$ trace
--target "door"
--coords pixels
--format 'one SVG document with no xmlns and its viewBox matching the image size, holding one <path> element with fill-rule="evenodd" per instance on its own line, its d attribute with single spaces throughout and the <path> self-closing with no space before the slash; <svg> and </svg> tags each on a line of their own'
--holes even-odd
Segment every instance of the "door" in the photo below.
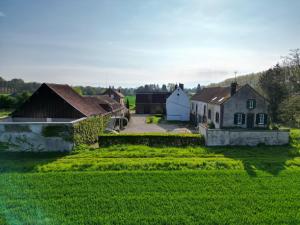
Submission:
<svg viewBox="0 0 300 225">
<path fill-rule="evenodd" d="M 247 128 L 253 128 L 254 126 L 254 114 L 252 113 L 248 113 L 247 116 Z"/>
</svg>

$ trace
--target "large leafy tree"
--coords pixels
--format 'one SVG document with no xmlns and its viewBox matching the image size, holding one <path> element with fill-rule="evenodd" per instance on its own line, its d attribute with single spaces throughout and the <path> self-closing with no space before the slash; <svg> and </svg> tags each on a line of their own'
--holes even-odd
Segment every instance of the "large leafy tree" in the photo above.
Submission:
<svg viewBox="0 0 300 225">
<path fill-rule="evenodd" d="M 279 122 L 279 118 L 278 113 L 279 107 L 283 100 L 287 97 L 288 91 L 285 82 L 284 70 L 277 64 L 276 66 L 268 70 L 264 73 L 261 76 L 259 80 L 259 84 L 261 88 L 264 92 L 269 101 L 270 105 L 270 114 L 273 122 Z"/>
</svg>

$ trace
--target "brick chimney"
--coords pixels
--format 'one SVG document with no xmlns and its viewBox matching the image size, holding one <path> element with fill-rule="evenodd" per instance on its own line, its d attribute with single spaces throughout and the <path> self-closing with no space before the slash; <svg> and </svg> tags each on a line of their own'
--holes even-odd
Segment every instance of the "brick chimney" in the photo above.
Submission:
<svg viewBox="0 0 300 225">
<path fill-rule="evenodd" d="M 180 83 L 179 82 L 179 86 L 183 91 L 184 89 L 184 84 Z"/>
<path fill-rule="evenodd" d="M 235 81 L 236 82 L 232 82 L 231 85 L 231 96 L 232 96 L 236 93 L 237 87 L 237 82 Z"/>
</svg>

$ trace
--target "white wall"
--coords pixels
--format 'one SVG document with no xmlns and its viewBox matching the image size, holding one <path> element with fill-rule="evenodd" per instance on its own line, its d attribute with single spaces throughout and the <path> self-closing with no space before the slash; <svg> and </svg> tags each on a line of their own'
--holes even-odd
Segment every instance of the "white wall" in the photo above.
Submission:
<svg viewBox="0 0 300 225">
<path fill-rule="evenodd" d="M 205 116 L 207 117 L 207 103 L 199 101 L 192 100 L 191 103 L 190 107 L 191 109 L 191 113 L 195 115 L 196 115 L 196 117 L 197 118 Z M 204 116 L 204 107 L 206 107 L 206 113 Z M 197 111 L 197 115 L 196 114 L 196 110 Z M 200 122 L 199 119 L 198 122 Z M 195 109 L 197 108 L 198 110 Z"/>
<path fill-rule="evenodd" d="M 189 98 L 185 92 L 179 87 L 167 98 L 166 103 L 166 108 L 167 120 L 185 121 L 189 121 L 190 119 L 190 105 Z"/>
<path fill-rule="evenodd" d="M 207 115 L 207 121 L 208 123 L 213 122 L 215 124 L 215 128 L 220 128 L 221 113 L 220 112 L 220 105 L 212 104 L 208 104 L 207 114 L 208 116 L 208 110 L 211 110 L 211 118 L 209 119 Z M 219 114 L 219 121 L 217 124 L 216 119 L 216 115 L 217 111 Z"/>
<path fill-rule="evenodd" d="M 199 130 L 202 135 L 204 135 L 206 144 L 208 146 L 255 146 L 259 144 L 272 145 L 284 145 L 289 143 L 289 131 L 262 130 L 256 130 L 234 129 L 209 129 L 202 127 Z"/>
</svg>

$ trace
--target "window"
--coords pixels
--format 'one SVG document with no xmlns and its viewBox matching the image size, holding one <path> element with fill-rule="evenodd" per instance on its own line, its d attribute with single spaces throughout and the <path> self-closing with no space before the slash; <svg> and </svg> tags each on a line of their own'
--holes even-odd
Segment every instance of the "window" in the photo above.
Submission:
<svg viewBox="0 0 300 225">
<path fill-rule="evenodd" d="M 240 125 L 245 124 L 245 114 L 243 113 L 235 113 L 234 116 L 234 124 L 236 125 Z"/>
<path fill-rule="evenodd" d="M 237 115 L 237 123 L 238 125 L 242 124 L 242 115 L 243 114 L 239 113 Z"/>
<path fill-rule="evenodd" d="M 211 119 L 211 110 L 209 108 L 208 113 L 208 119 Z"/>
<path fill-rule="evenodd" d="M 206 113 L 206 105 L 204 105 L 204 112 L 203 114 L 205 117 Z"/>
<path fill-rule="evenodd" d="M 219 112 L 216 112 L 215 118 L 215 122 L 218 123 L 219 123 Z"/>
<path fill-rule="evenodd" d="M 258 115 L 257 113 L 256 119 L 256 123 L 259 125 L 263 125 L 267 123 L 265 123 L 266 119 L 265 114 L 261 113 L 260 113 Z"/>
<path fill-rule="evenodd" d="M 254 99 L 249 99 L 247 102 L 247 108 L 250 109 L 254 109 L 256 106 L 256 100 Z"/>
</svg>

